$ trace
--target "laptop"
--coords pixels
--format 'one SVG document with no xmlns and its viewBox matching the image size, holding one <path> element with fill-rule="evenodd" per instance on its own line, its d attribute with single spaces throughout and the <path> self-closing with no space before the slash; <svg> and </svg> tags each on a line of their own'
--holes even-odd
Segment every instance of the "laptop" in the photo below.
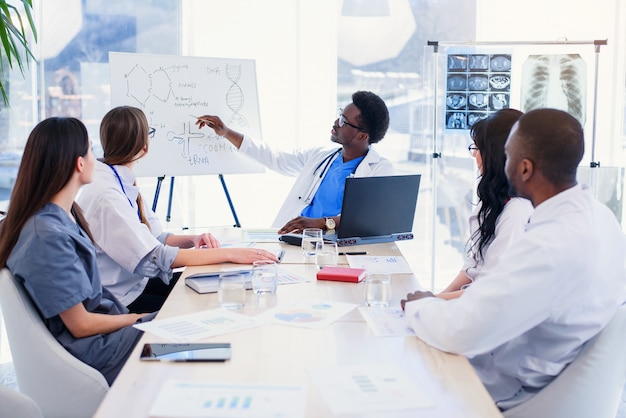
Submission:
<svg viewBox="0 0 626 418">
<path fill-rule="evenodd" d="M 335 234 L 326 234 L 323 239 L 337 242 L 339 246 L 345 246 L 367 244 L 413 239 L 412 230 L 421 176 L 420 174 L 372 177 L 352 177 L 346 179 L 341 216 L 341 220 Z M 300 245 L 301 234 L 285 234 L 278 239 L 296 245 Z"/>
</svg>

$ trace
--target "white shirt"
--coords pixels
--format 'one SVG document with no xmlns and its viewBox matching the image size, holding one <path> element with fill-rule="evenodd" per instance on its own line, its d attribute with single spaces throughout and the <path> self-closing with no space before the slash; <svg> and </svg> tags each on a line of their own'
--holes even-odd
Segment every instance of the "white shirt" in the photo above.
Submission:
<svg viewBox="0 0 626 418">
<path fill-rule="evenodd" d="M 509 245 L 519 237 L 524 231 L 525 226 L 534 210 L 530 201 L 523 198 L 516 197 L 509 200 L 505 205 L 502 211 L 496 221 L 495 231 L 493 239 L 483 250 L 483 261 L 477 264 L 471 253 L 466 259 L 463 270 L 472 281 L 477 280 L 483 272 L 489 271 L 498 263 L 501 256 Z M 482 206 L 478 205 L 469 219 L 471 238 L 479 227 L 478 216 L 478 212 Z"/>
<path fill-rule="evenodd" d="M 83 211 L 95 241 L 98 267 L 100 272 L 102 284 L 125 305 L 130 304 L 141 294 L 147 283 L 148 277 L 133 273 L 141 261 L 157 247 L 163 245 L 159 237 L 164 241 L 163 227 L 144 199 L 144 209 L 151 228 L 140 222 L 136 202 L 140 190 L 134 185 L 135 177 L 131 170 L 124 166 L 114 166 L 124 186 L 124 191 L 111 167 L 96 160 L 93 182 L 84 186 L 76 200 Z M 167 283 L 171 277 L 171 259 L 169 265 L 163 260 L 157 258 L 153 260 L 165 274 L 162 278 Z"/>
<path fill-rule="evenodd" d="M 328 161 L 329 165 L 338 154 L 328 159 L 340 147 L 328 148 L 319 147 L 305 150 L 296 150 L 292 152 L 274 151 L 265 143 L 253 141 L 250 137 L 245 135 L 239 151 L 259 162 L 269 168 L 281 174 L 291 176 L 298 176 L 292 188 L 272 224 L 273 228 L 280 228 L 292 219 L 300 215 L 302 211 L 311 201 L 306 198 L 313 198 L 327 170 L 323 170 Z M 395 174 L 392 162 L 382 157 L 370 145 L 370 150 L 359 165 L 354 173 L 354 177 L 386 176 Z"/>
<path fill-rule="evenodd" d="M 512 243 L 496 267 L 469 287 L 460 298 L 447 301 L 433 296 L 406 303 L 406 321 L 420 339 L 441 350 L 468 356 L 493 399 L 500 408 L 507 409 L 529 398 L 550 382 L 575 358 L 584 343 L 595 335 L 606 325 L 625 298 L 624 251 L 624 238 L 613 213 L 604 205 L 594 199 L 590 190 L 585 187 L 575 186 L 547 200 L 536 207 L 523 235 Z"/>
</svg>

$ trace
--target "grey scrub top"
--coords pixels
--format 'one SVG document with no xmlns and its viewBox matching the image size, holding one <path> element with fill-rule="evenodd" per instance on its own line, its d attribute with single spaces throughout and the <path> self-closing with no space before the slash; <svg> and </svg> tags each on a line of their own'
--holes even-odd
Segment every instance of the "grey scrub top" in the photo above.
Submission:
<svg viewBox="0 0 626 418">
<path fill-rule="evenodd" d="M 119 352 L 121 347 L 133 347 L 141 332 L 131 327 L 126 327 L 112 333 L 80 338 L 73 337 L 60 318 L 58 314 L 82 302 L 88 312 L 108 314 L 120 314 L 128 312 L 126 308 L 102 286 L 96 262 L 95 247 L 85 232 L 56 204 L 48 203 L 24 225 L 17 242 L 7 261 L 7 265 L 15 277 L 24 284 L 53 336 L 74 356 L 102 372 L 111 384 L 112 377 L 106 375 L 108 370 L 119 368 L 114 364 L 125 360 L 127 356 Z"/>
</svg>

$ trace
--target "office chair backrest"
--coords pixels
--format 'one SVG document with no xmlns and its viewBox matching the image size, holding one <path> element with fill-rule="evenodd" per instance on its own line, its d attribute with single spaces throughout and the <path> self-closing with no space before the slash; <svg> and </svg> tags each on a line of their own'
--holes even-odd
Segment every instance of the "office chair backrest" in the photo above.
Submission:
<svg viewBox="0 0 626 418">
<path fill-rule="evenodd" d="M 586 343 L 582 350 L 570 365 L 562 371 L 560 375 L 537 394 L 525 402 L 503 412 L 506 418 L 575 418 L 580 417 L 615 418 L 626 379 L 626 305 L 622 305 L 608 324 L 596 337 Z"/>
<path fill-rule="evenodd" d="M 20 391 L 33 399 L 46 417 L 89 417 L 93 415 L 109 388 L 105 378 L 100 372 L 74 357 L 55 339 L 46 327 L 24 286 L 16 280 L 8 269 L 4 268 L 0 273 L 0 303 L 5 323 L 18 384 Z"/>
<path fill-rule="evenodd" d="M 37 404 L 29 397 L 15 390 L 0 384 L 0 418 L 45 418 Z"/>
</svg>

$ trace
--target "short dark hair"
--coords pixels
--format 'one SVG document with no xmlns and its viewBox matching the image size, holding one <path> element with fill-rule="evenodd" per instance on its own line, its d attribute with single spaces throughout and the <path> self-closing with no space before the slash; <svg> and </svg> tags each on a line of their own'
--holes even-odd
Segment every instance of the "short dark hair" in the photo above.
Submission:
<svg viewBox="0 0 626 418">
<path fill-rule="evenodd" d="M 369 136 L 369 144 L 378 143 L 385 135 L 389 126 L 389 114 L 387 106 L 381 98 L 375 94 L 369 91 L 357 91 L 352 96 L 352 102 L 360 111 L 360 116 L 356 118 L 358 123 Z"/>
<path fill-rule="evenodd" d="M 584 135 L 582 126 L 576 118 L 564 111 L 546 108 L 534 110 L 521 117 L 518 122 L 517 134 L 520 138 L 522 157 L 530 159 L 547 180 L 556 185 L 567 185 L 576 181 L 577 168 L 584 154 Z"/>
</svg>

